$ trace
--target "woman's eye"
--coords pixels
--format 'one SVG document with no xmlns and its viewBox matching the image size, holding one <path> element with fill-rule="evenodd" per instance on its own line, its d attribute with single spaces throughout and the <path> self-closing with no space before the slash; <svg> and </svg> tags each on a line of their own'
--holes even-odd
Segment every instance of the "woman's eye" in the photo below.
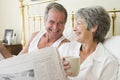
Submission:
<svg viewBox="0 0 120 80">
<path fill-rule="evenodd" d="M 80 22 L 76 22 L 76 25 L 80 25 L 82 23 Z"/>
</svg>

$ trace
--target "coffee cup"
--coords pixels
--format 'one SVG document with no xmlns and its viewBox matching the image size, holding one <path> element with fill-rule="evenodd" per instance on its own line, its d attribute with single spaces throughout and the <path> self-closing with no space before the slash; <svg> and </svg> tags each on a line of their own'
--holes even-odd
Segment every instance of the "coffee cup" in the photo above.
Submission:
<svg viewBox="0 0 120 80">
<path fill-rule="evenodd" d="M 69 56 L 65 57 L 65 60 L 68 61 L 71 67 L 65 71 L 68 72 L 73 73 L 69 76 L 73 77 L 77 76 L 79 74 L 80 64 L 80 57 L 72 56 Z"/>
</svg>

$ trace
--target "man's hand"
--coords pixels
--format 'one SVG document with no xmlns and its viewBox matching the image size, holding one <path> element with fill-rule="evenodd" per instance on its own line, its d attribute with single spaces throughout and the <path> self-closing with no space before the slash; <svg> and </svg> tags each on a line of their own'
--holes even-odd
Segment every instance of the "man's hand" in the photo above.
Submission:
<svg viewBox="0 0 120 80">
<path fill-rule="evenodd" d="M 12 54 L 8 51 L 4 45 L 5 44 L 0 43 L 0 52 L 4 58 L 7 58 L 12 57 Z"/>
</svg>

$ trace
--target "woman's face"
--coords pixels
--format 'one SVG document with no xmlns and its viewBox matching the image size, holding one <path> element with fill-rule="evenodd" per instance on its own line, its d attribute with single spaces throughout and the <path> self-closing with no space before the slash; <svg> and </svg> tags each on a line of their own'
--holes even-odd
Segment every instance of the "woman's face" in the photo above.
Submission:
<svg viewBox="0 0 120 80">
<path fill-rule="evenodd" d="M 92 34 L 91 30 L 87 30 L 87 24 L 84 19 L 81 18 L 77 18 L 75 22 L 74 31 L 76 35 L 76 40 L 82 43 L 83 43 L 91 39 L 90 36 L 91 38 Z"/>
</svg>

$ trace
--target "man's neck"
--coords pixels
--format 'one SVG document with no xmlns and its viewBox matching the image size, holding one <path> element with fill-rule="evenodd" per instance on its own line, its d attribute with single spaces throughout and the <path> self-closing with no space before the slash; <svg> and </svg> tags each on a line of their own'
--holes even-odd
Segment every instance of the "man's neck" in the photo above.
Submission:
<svg viewBox="0 0 120 80">
<path fill-rule="evenodd" d="M 56 36 L 52 37 L 46 34 L 45 36 L 47 43 L 49 43 L 57 41 L 62 35 L 60 36 Z"/>
</svg>

